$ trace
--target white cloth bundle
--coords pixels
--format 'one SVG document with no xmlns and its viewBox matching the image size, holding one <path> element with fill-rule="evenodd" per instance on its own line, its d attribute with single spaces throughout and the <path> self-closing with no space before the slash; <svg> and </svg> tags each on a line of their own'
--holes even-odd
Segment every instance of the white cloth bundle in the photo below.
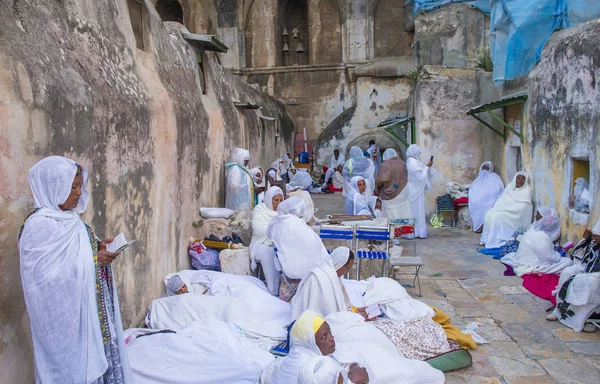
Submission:
<svg viewBox="0 0 600 384">
<path fill-rule="evenodd" d="M 446 188 L 447 193 L 450 195 L 453 200 L 455 200 L 461 198 L 468 197 L 469 192 L 468 194 L 469 185 L 466 185 L 460 184 L 456 182 L 448 182 Z"/>
<path fill-rule="evenodd" d="M 316 356 L 310 358 L 303 366 L 298 379 L 298 384 L 337 384 L 342 366 L 332 358 L 325 356 Z"/>
<path fill-rule="evenodd" d="M 376 278 L 372 277 L 368 279 L 363 298 L 364 305 L 368 306 L 372 304 L 378 303 L 382 311 L 390 318 L 394 320 L 406 321 L 410 321 L 425 316 L 432 317 L 436 314 L 433 309 L 427 305 L 417 300 L 413 299 L 401 285 L 395 280 L 385 277 Z"/>
</svg>

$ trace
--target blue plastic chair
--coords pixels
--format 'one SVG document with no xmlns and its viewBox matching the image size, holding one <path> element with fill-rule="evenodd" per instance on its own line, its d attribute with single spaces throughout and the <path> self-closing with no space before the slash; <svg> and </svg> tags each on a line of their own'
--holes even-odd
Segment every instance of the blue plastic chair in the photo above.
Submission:
<svg viewBox="0 0 600 384">
<path fill-rule="evenodd" d="M 385 225 L 387 226 L 379 227 L 361 226 L 357 227 L 355 235 L 356 241 L 356 246 L 355 253 L 358 260 L 358 266 L 356 272 L 357 280 L 360 280 L 360 272 L 363 259 L 378 260 L 383 260 L 382 273 L 382 277 L 386 276 L 387 264 L 387 260 L 389 252 L 390 232 L 390 225 Z M 360 240 L 385 241 L 386 245 L 386 249 L 385 252 L 377 251 L 371 251 L 363 249 L 358 249 L 358 247 Z"/>
</svg>

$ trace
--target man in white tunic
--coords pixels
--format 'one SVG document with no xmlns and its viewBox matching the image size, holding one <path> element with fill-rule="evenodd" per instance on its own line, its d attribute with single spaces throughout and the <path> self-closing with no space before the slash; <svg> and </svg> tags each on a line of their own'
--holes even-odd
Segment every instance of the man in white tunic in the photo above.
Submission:
<svg viewBox="0 0 600 384">
<path fill-rule="evenodd" d="M 432 161 L 424 165 L 419 159 L 421 153 L 420 146 L 413 144 L 408 147 L 406 154 L 407 161 L 409 197 L 411 216 L 416 219 L 415 232 L 415 237 L 422 238 L 427 238 L 427 225 L 425 213 L 425 202 L 424 191 L 431 189 L 433 177 L 436 173 L 432 166 Z"/>
<path fill-rule="evenodd" d="M 336 170 L 339 165 L 344 166 L 346 160 L 344 156 L 340 154 L 338 149 L 335 149 L 332 157 L 331 158 L 329 167 L 325 175 L 324 183 L 327 184 L 330 178 L 332 177 Z"/>
</svg>

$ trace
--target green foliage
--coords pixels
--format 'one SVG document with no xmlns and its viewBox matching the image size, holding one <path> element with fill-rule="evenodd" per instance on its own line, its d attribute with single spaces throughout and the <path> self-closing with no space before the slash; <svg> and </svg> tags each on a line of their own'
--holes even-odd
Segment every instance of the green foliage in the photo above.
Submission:
<svg viewBox="0 0 600 384">
<path fill-rule="evenodd" d="M 489 47 L 487 48 L 480 46 L 477 55 L 475 59 L 477 67 L 482 69 L 487 72 L 493 72 L 493 63 Z"/>
<path fill-rule="evenodd" d="M 405 75 L 408 79 L 410 79 L 413 84 L 416 84 L 419 79 L 420 75 L 421 69 L 420 67 L 416 67 L 406 72 Z"/>
</svg>

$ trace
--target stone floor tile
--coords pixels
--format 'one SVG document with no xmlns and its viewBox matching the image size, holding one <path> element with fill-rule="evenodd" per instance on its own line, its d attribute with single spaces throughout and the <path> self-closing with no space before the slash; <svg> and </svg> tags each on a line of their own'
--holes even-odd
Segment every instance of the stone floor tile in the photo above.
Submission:
<svg viewBox="0 0 600 384">
<path fill-rule="evenodd" d="M 521 349 L 518 344 L 512 341 L 492 341 L 488 344 L 480 345 L 479 344 L 475 350 L 479 353 L 484 354 L 489 356 L 500 357 L 513 357 L 517 358 L 522 357 L 526 357 Z"/>
<path fill-rule="evenodd" d="M 467 302 L 463 302 L 451 303 L 454 307 L 457 314 L 462 317 L 469 317 L 467 318 L 476 317 L 491 317 L 491 311 L 483 305 L 475 301 L 471 302 L 471 303 Z"/>
<path fill-rule="evenodd" d="M 552 331 L 539 326 L 537 323 L 529 322 L 509 322 L 507 323 L 502 323 L 501 326 L 504 330 L 513 340 L 519 344 L 553 343 L 557 340 Z"/>
<path fill-rule="evenodd" d="M 478 325 L 478 328 L 474 331 L 481 336 L 489 342 L 513 342 L 512 338 L 499 326 L 495 323 L 491 324 L 482 324 Z"/>
<path fill-rule="evenodd" d="M 462 287 L 466 289 L 469 288 L 480 288 L 489 287 L 489 286 L 485 280 L 478 278 L 471 278 L 469 279 L 459 279 L 458 282 Z"/>
<path fill-rule="evenodd" d="M 498 289 L 502 294 L 509 295 L 520 295 L 528 292 L 524 287 L 520 286 L 515 286 L 506 285 L 502 286 L 499 286 Z"/>
<path fill-rule="evenodd" d="M 556 384 L 558 383 L 555 379 L 548 375 L 543 376 L 504 376 L 504 382 L 507 384 Z"/>
<path fill-rule="evenodd" d="M 467 376 L 466 378 L 468 383 L 471 384 L 501 384 L 502 382 L 500 377 L 485 377 L 473 375 L 471 376 Z"/>
<path fill-rule="evenodd" d="M 479 354 L 472 354 L 472 358 L 473 362 L 471 366 L 467 368 L 456 371 L 461 373 L 463 377 L 475 376 L 490 377 L 498 377 L 500 376 L 493 366 L 490 361 L 490 357 L 485 355 Z"/>
<path fill-rule="evenodd" d="M 534 360 L 524 358 L 490 357 L 490 363 L 494 366 L 495 370 L 503 376 L 542 376 L 547 374 Z"/>
<path fill-rule="evenodd" d="M 587 356 L 591 355 L 592 356 L 600 356 L 600 342 L 596 341 L 590 341 L 586 342 L 566 342 L 565 345 L 568 349 L 577 354 L 581 354 Z"/>
<path fill-rule="evenodd" d="M 580 332 L 576 332 L 570 328 L 564 327 L 551 330 L 556 336 L 562 340 L 567 341 L 600 341 L 600 330 L 592 333 Z"/>
<path fill-rule="evenodd" d="M 597 383 L 600 376 L 600 371 L 595 367 L 582 359 L 548 359 L 546 360 L 539 360 L 540 363 L 548 373 L 558 381 L 564 383 L 577 383 L 586 384 Z"/>
<path fill-rule="evenodd" d="M 527 312 L 524 311 L 520 306 L 513 304 L 502 304 L 486 303 L 485 305 L 489 310 L 493 318 L 498 321 L 505 322 L 532 322 L 532 319 Z"/>
<path fill-rule="evenodd" d="M 450 290 L 462 290 L 462 286 L 459 284 L 457 280 L 453 279 L 440 279 L 436 280 L 436 283 L 440 289 L 445 290 L 443 289 Z"/>
<path fill-rule="evenodd" d="M 598 357 L 592 357 L 594 356 L 588 357 L 587 356 L 583 359 L 586 361 L 595 367 L 596 367 L 596 369 L 600 370 L 600 358 Z"/>
<path fill-rule="evenodd" d="M 474 297 L 476 301 L 483 303 L 502 304 L 513 304 L 512 301 L 501 295 L 491 294 L 473 294 L 473 298 Z"/>
<path fill-rule="evenodd" d="M 553 343 L 541 344 L 529 344 L 521 345 L 521 348 L 526 355 L 530 358 L 535 360 L 555 358 L 562 358 L 566 359 L 574 356 L 572 352 L 564 345 L 564 343 L 557 340 Z"/>
</svg>

